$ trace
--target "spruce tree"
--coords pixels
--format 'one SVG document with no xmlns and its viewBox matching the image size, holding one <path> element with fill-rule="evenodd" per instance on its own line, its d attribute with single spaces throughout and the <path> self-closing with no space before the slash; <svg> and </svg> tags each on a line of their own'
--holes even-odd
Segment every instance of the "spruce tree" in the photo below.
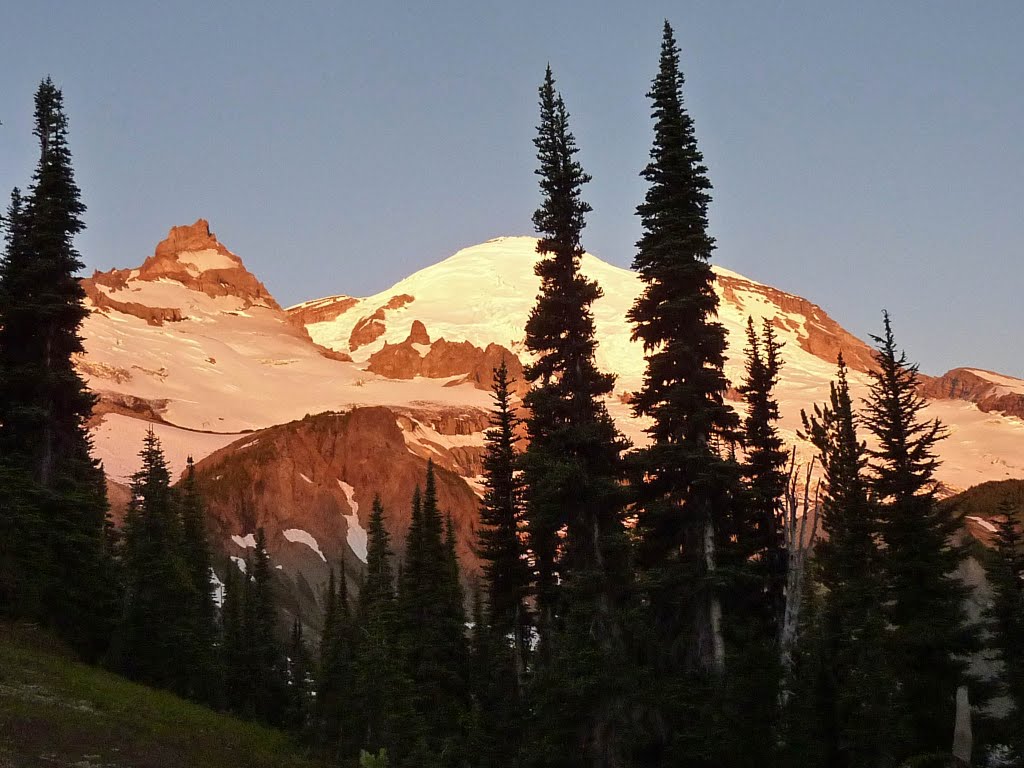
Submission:
<svg viewBox="0 0 1024 768">
<path fill-rule="evenodd" d="M 963 547 L 953 542 L 961 523 L 953 511 L 940 504 L 936 496 L 936 445 L 947 433 L 938 420 L 924 420 L 925 400 L 918 394 L 919 372 L 897 348 L 888 314 L 884 313 L 884 335 L 874 338 L 877 345 L 870 394 L 865 403 L 864 423 L 878 441 L 878 447 L 870 451 L 872 476 L 869 490 L 878 504 L 881 536 L 885 547 L 884 566 L 889 589 L 886 604 L 886 621 L 892 626 L 887 651 L 896 672 L 904 714 L 900 758 L 943 751 L 949 748 L 957 688 L 966 682 L 966 655 L 976 647 L 976 634 L 968 624 L 964 606 L 969 590 L 955 573 L 965 554 Z"/>
<path fill-rule="evenodd" d="M 710 263 L 715 241 L 706 231 L 711 186 L 694 133 L 693 122 L 683 104 L 679 51 L 670 25 L 666 21 L 658 73 L 648 96 L 652 99 L 655 135 L 650 162 L 641 174 L 651 185 L 637 211 L 644 227 L 634 264 L 645 287 L 628 315 L 634 326 L 633 337 L 643 343 L 647 362 L 643 383 L 633 405 L 637 415 L 652 418 L 651 445 L 636 454 L 638 523 L 639 563 L 644 572 L 664 672 L 722 671 L 725 659 L 720 626 L 720 604 L 715 585 L 716 552 L 738 485 L 738 470 L 723 450 L 734 438 L 739 419 L 724 399 L 728 384 L 723 369 L 727 343 L 724 327 L 716 321 L 718 302 Z"/>
<path fill-rule="evenodd" d="M 221 686 L 216 667 L 217 615 L 212 582 L 212 557 L 206 532 L 205 509 L 196 481 L 194 461 L 188 456 L 185 475 L 180 488 L 180 515 L 182 530 L 182 556 L 190 578 L 191 591 L 188 620 L 189 625 L 188 636 L 191 659 L 186 696 L 213 705 L 219 703 Z"/>
<path fill-rule="evenodd" d="M 38 573 L 45 583 L 42 589 L 43 617 L 84 654 L 95 659 L 106 648 L 114 620 L 116 587 L 111 580 L 111 554 L 105 547 L 107 505 L 101 467 L 90 457 L 90 441 L 86 425 L 95 399 L 73 366 L 73 356 L 83 351 L 78 328 L 89 312 L 84 305 L 85 293 L 75 274 L 83 267 L 72 240 L 84 227 L 81 217 L 85 210 L 72 168 L 62 94 L 48 77 L 35 94 L 35 133 L 41 151 L 26 199 L 12 201 L 6 252 L 0 267 L 0 453 L 6 465 L 21 476 L 17 487 L 32 489 L 18 504 L 30 506 L 21 519 L 38 522 L 43 529 L 32 538 L 42 538 L 44 553 Z"/>
<path fill-rule="evenodd" d="M 989 570 L 989 577 L 993 590 L 992 616 L 996 641 L 1003 661 L 1006 690 L 1013 700 L 1016 709 L 1012 716 L 1017 723 L 1024 723 L 1024 541 L 1016 517 L 1017 511 L 1009 500 L 1005 500 L 997 507 L 1001 518 L 997 525 L 993 563 Z M 1024 735 L 1020 735 L 1016 747 L 1024 750 Z"/>
<path fill-rule="evenodd" d="M 742 466 L 746 492 L 744 503 L 736 505 L 741 514 L 733 516 L 732 528 L 739 565 L 753 572 L 746 598 L 737 607 L 749 620 L 761 616 L 766 640 L 770 643 L 777 638 L 785 607 L 786 574 L 788 562 L 781 509 L 788 478 L 786 468 L 788 456 L 776 425 L 781 415 L 774 394 L 782 364 L 779 354 L 782 345 L 777 341 L 771 319 L 764 320 L 761 339 L 757 335 L 752 318 L 748 318 L 747 331 L 748 342 L 745 381 L 738 389 L 747 404 L 748 411 L 741 427 L 745 456 Z"/>
<path fill-rule="evenodd" d="M 649 699 L 652 723 L 644 760 L 652 764 L 684 760 L 696 765 L 716 762 L 711 756 L 737 734 L 736 724 L 722 715 L 723 686 L 716 681 L 725 675 L 727 650 L 722 612 L 723 574 L 719 572 L 719 554 L 729 543 L 729 527 L 741 495 L 740 471 L 734 455 L 739 419 L 724 399 L 729 384 L 724 373 L 726 332 L 717 320 L 718 302 L 710 261 L 716 242 L 707 232 L 711 185 L 696 138 L 693 121 L 684 107 L 679 52 L 671 26 L 665 22 L 658 71 L 648 95 L 652 102 L 654 137 L 649 162 L 641 174 L 650 186 L 637 210 L 643 229 L 633 264 L 644 286 L 627 318 L 634 324 L 633 337 L 644 345 L 646 364 L 642 385 L 634 399 L 634 413 L 652 420 L 649 445 L 631 455 L 631 485 L 636 513 L 637 560 L 647 616 L 640 624 L 648 628 L 642 652 L 650 682 L 659 691 Z"/>
<path fill-rule="evenodd" d="M 485 453 L 483 459 L 484 494 L 480 514 L 479 550 L 487 591 L 487 612 L 491 629 L 498 637 L 511 639 L 511 659 L 514 671 L 512 696 L 518 696 L 527 661 L 530 618 L 527 604 L 531 575 L 521 536 L 523 488 L 517 469 L 517 454 L 515 448 L 515 430 L 519 422 L 513 412 L 507 363 L 503 360 L 495 371 L 493 396 L 495 404 L 490 417 L 490 427 L 485 434 Z"/>
<path fill-rule="evenodd" d="M 539 234 L 535 272 L 541 280 L 540 293 L 526 325 L 526 347 L 535 357 L 525 374 L 532 387 L 523 400 L 530 414 L 527 424 L 530 442 L 523 459 L 530 544 L 537 571 L 536 593 L 543 671 L 536 679 L 532 758 L 538 765 L 569 764 L 615 765 L 621 757 L 628 700 L 625 681 L 622 609 L 629 583 L 627 542 L 624 530 L 621 453 L 626 446 L 602 400 L 613 391 L 614 375 L 600 372 L 595 363 L 596 342 L 592 303 L 603 295 L 599 286 L 581 273 L 581 235 L 590 206 L 581 197 L 581 187 L 590 180 L 575 157 L 578 150 L 568 124 L 569 116 L 549 68 L 540 89 L 540 122 L 536 143 L 542 201 L 532 219 Z"/>
<path fill-rule="evenodd" d="M 820 515 L 824 538 L 817 545 L 814 561 L 814 579 L 826 590 L 818 602 L 816 637 L 818 683 L 803 694 L 812 696 L 813 709 L 820 726 L 820 750 L 825 765 L 864 768 L 877 768 L 893 764 L 898 741 L 895 679 L 886 651 L 886 627 L 883 609 L 887 594 L 883 571 L 884 560 L 877 542 L 879 523 L 877 506 L 872 503 L 865 471 L 868 460 L 866 445 L 858 438 L 844 359 L 839 354 L 837 378 L 831 385 L 829 404 L 815 407 L 813 415 L 802 414 L 805 433 L 817 450 L 825 484 Z"/>
<path fill-rule="evenodd" d="M 374 755 L 384 748 L 394 766 L 416 765 L 408 758 L 422 739 L 422 726 L 413 705 L 413 688 L 403 664 L 404 648 L 401 641 L 401 628 L 394 589 L 394 575 L 391 563 L 390 535 L 384 523 L 384 511 L 378 495 L 374 500 L 367 531 L 367 564 L 365 580 L 359 596 L 359 631 L 356 645 L 355 666 L 356 693 L 360 748 Z"/>
<path fill-rule="evenodd" d="M 287 678 L 283 650 L 277 638 L 277 606 L 272 579 L 272 571 L 263 527 L 259 527 L 256 533 L 251 572 L 250 588 L 246 597 L 246 623 L 245 630 L 250 671 L 253 676 L 252 690 L 253 697 L 249 709 L 256 718 L 273 725 L 283 724 L 286 701 L 286 683 Z"/>
<path fill-rule="evenodd" d="M 131 497 L 125 520 L 124 543 L 125 604 L 118 635 L 117 654 L 120 667 L 128 676 L 153 686 L 169 688 L 182 695 L 191 695 L 191 669 L 195 659 L 191 620 L 195 594 L 190 572 L 183 557 L 183 534 L 174 494 L 170 486 L 170 473 L 158 438 L 151 429 L 146 435 L 141 453 L 142 467 L 132 476 Z"/>
<path fill-rule="evenodd" d="M 355 685 L 355 624 L 347 593 L 347 573 L 343 560 L 340 564 L 340 580 L 336 588 L 333 568 L 330 572 L 325 601 L 325 616 L 320 648 L 316 703 L 319 737 L 338 755 L 353 754 L 359 745 L 357 729 L 353 721 L 354 713 L 351 698 Z"/>
<path fill-rule="evenodd" d="M 419 532 L 410 529 L 399 602 L 402 614 L 402 637 L 407 656 L 407 672 L 414 685 L 417 712 L 424 725 L 426 753 L 448 764 L 461 750 L 458 734 L 450 725 L 464 719 L 468 704 L 468 648 L 465 633 L 465 618 L 454 548 L 455 544 L 453 531 L 445 541 L 443 519 L 438 504 L 435 467 L 432 462 L 428 462 L 422 499 L 418 514 Z"/>
</svg>

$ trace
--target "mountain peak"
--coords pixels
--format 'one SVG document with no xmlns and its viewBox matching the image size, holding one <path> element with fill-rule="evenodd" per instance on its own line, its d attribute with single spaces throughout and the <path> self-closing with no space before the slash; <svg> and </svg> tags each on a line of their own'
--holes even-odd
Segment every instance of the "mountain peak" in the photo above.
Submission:
<svg viewBox="0 0 1024 768">
<path fill-rule="evenodd" d="M 194 253 L 209 250 L 213 250 L 234 260 L 240 264 L 240 260 L 224 247 L 218 240 L 215 234 L 210 231 L 209 222 L 205 219 L 201 218 L 191 225 L 172 226 L 167 237 L 156 246 L 154 258 L 158 259 L 175 258 L 183 253 Z"/>
</svg>

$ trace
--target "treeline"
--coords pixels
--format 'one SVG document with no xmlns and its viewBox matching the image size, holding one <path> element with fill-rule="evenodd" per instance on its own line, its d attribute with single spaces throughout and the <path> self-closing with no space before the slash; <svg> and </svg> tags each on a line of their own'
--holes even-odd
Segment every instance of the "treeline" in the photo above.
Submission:
<svg viewBox="0 0 1024 768">
<path fill-rule="evenodd" d="M 74 274 L 82 266 L 72 245 L 84 212 L 72 174 L 60 93 L 47 79 L 35 99 L 40 162 L 27 195 L 13 194 L 0 273 L 0 543 L 0 611 L 51 625 L 83 654 L 153 685 L 295 730 L 336 765 L 587 767 L 667 766 L 928 766 L 979 758 L 1019 765 L 1024 731 L 1024 565 L 1015 508 L 1005 507 L 990 577 L 996 595 L 990 615 L 974 623 L 967 616 L 968 588 L 958 574 L 967 555 L 956 510 L 938 502 L 936 446 L 947 432 L 925 416 L 916 369 L 899 350 L 886 314 L 865 401 L 855 405 L 841 356 L 828 401 L 804 412 L 803 435 L 815 453 L 814 468 L 800 467 L 779 434 L 775 388 L 784 371 L 773 324 L 748 322 L 742 412 L 730 406 L 708 223 L 711 186 L 684 98 L 678 46 L 666 22 L 658 71 L 650 91 L 654 130 L 635 266 L 644 289 L 628 315 L 647 365 L 631 407 L 647 424 L 648 444 L 633 448 L 618 431 L 605 405 L 615 378 L 597 367 L 593 306 L 602 289 L 580 271 L 587 176 L 550 68 L 541 86 L 536 148 L 542 201 L 535 214 L 540 292 L 526 325 L 528 393 L 518 409 L 504 365 L 496 373 L 491 427 L 487 433 L 478 553 L 484 566 L 473 595 L 462 594 L 453 527 L 438 507 L 432 464 L 414 498 L 405 552 L 393 554 L 379 499 L 372 508 L 365 573 L 331 573 L 319 646 L 307 642 L 297 621 L 287 642 L 277 630 L 271 567 L 261 532 L 244 570 L 228 565 L 222 608 L 215 607 L 202 507 L 191 467 L 175 489 L 157 440 L 148 436 L 122 532 L 108 523 L 102 470 L 90 457 L 86 422 L 94 401 L 73 368 L 84 297 Z M 974 718 L 978 742 L 972 746 L 969 702 L 981 703 L 996 693 L 1011 700 L 1004 717 Z M 984 682 L 971 674 L 969 660 L 983 649 L 1001 658 L 1002 675 Z"/>
</svg>

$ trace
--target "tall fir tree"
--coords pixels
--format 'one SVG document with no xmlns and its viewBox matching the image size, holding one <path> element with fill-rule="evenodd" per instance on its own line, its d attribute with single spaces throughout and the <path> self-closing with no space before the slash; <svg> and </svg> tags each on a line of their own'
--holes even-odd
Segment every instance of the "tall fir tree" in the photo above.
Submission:
<svg viewBox="0 0 1024 768">
<path fill-rule="evenodd" d="M 893 765 L 899 738 L 895 679 L 887 654 L 886 622 L 883 610 L 887 594 L 878 539 L 879 526 L 878 511 L 870 497 L 866 468 L 868 459 L 866 446 L 858 437 L 845 363 L 840 353 L 836 380 L 831 384 L 829 404 L 815 407 L 813 414 L 802 414 L 805 434 L 817 450 L 825 484 L 820 515 L 824 539 L 816 545 L 814 580 L 824 588 L 816 613 L 817 684 L 803 694 L 811 697 L 813 716 L 819 724 L 820 764 L 842 768 L 880 768 Z"/>
<path fill-rule="evenodd" d="M 195 597 L 194 583 L 183 556 L 183 533 L 174 493 L 170 485 L 170 472 L 159 440 L 151 429 L 146 435 L 141 453 L 142 467 L 132 476 L 131 497 L 125 520 L 123 557 L 125 580 L 124 610 L 118 633 L 117 664 L 128 676 L 153 686 L 168 688 L 182 695 L 190 695 L 191 674 L 196 649 L 192 635 Z"/>
<path fill-rule="evenodd" d="M 654 137 L 649 163 L 640 175 L 649 183 L 644 202 L 637 207 L 643 230 L 633 264 L 645 286 L 627 316 L 634 325 L 633 338 L 642 342 L 647 363 L 642 384 L 633 401 L 634 413 L 652 420 L 649 445 L 630 456 L 631 479 L 636 515 L 637 560 L 648 616 L 641 624 L 648 628 L 642 653 L 652 685 L 656 687 L 644 760 L 655 765 L 682 759 L 696 765 L 714 763 L 714 750 L 734 735 L 733 723 L 723 722 L 717 702 L 723 687 L 714 681 L 726 672 L 726 647 L 722 613 L 723 576 L 719 571 L 719 557 L 741 490 L 740 471 L 733 454 L 740 420 L 725 400 L 728 383 L 724 372 L 726 332 L 717 320 L 718 302 L 710 260 L 716 243 L 708 233 L 707 215 L 711 186 L 696 138 L 693 121 L 685 108 L 679 50 L 670 24 L 665 22 L 658 71 L 648 95 L 652 102 Z"/>
<path fill-rule="evenodd" d="M 282 725 L 286 706 L 287 682 L 286 664 L 282 646 L 277 635 L 278 613 L 273 578 L 264 529 L 260 526 L 256 532 L 249 584 L 250 588 L 246 595 L 244 632 L 247 644 L 248 667 L 252 675 L 252 699 L 248 704 L 248 711 L 259 720 L 274 725 Z"/>
<path fill-rule="evenodd" d="M 539 237 L 535 271 L 541 282 L 540 293 L 526 325 L 526 347 L 535 357 L 524 373 L 532 386 L 523 401 L 530 414 L 526 425 L 530 441 L 523 458 L 530 546 L 537 570 L 536 592 L 543 672 L 536 679 L 534 760 L 538 765 L 559 764 L 617 765 L 621 757 L 628 700 L 624 685 L 622 606 L 630 586 L 628 548 L 623 521 L 621 452 L 626 446 L 602 400 L 613 391 L 614 375 L 599 372 L 595 362 L 596 339 L 592 303 L 603 295 L 599 286 L 581 273 L 581 235 L 590 206 L 581 198 L 581 186 L 591 180 L 575 157 L 578 151 L 563 98 L 556 92 L 550 66 L 540 88 L 540 123 L 535 141 L 542 202 L 532 218 Z"/>
<path fill-rule="evenodd" d="M 407 671 L 414 685 L 417 712 L 424 725 L 426 753 L 420 759 L 440 760 L 442 765 L 453 765 L 462 751 L 459 735 L 450 725 L 465 719 L 468 706 L 468 648 L 453 531 L 446 538 L 444 519 L 439 508 L 435 466 L 428 461 L 422 498 L 418 513 L 419 531 L 410 528 L 403 568 L 400 597 L 403 642 L 407 656 Z"/>
<path fill-rule="evenodd" d="M 924 420 L 925 401 L 919 393 L 919 372 L 897 348 L 888 313 L 883 314 L 884 334 L 874 338 L 877 346 L 874 356 L 877 368 L 869 372 L 872 381 L 863 419 L 879 445 L 869 452 L 871 472 L 870 490 L 878 505 L 887 582 L 886 621 L 892 627 L 887 650 L 896 673 L 904 715 L 899 758 L 949 750 L 957 688 L 966 682 L 966 655 L 977 647 L 976 629 L 968 625 L 964 604 L 970 591 L 955 573 L 965 555 L 963 546 L 953 542 L 961 523 L 954 511 L 940 504 L 936 496 L 936 445 L 947 433 L 938 420 Z"/>
<path fill-rule="evenodd" d="M 212 556 L 206 530 L 206 511 L 196 480 L 194 461 L 188 456 L 185 475 L 180 486 L 180 516 L 182 528 L 182 556 L 188 573 L 192 593 L 189 602 L 187 642 L 191 645 L 186 696 L 211 705 L 221 704 L 222 682 L 219 678 L 216 659 L 216 647 L 218 640 L 217 613 L 212 584 Z"/>
<path fill-rule="evenodd" d="M 325 599 L 325 615 L 319 655 L 319 674 L 315 698 L 319 735 L 329 749 L 339 756 L 353 754 L 360 744 L 354 717 L 351 695 L 355 687 L 355 635 L 356 629 L 348 595 L 346 566 L 342 560 L 339 571 L 340 578 L 336 588 L 333 568 L 330 572 Z"/>
<path fill-rule="evenodd" d="M 729 516 L 738 484 L 738 470 L 723 449 L 734 439 L 739 419 L 724 399 L 728 384 L 724 373 L 725 329 L 716 320 L 718 304 L 710 262 L 715 240 L 707 234 L 707 211 L 711 186 L 695 136 L 693 122 L 684 107 L 678 49 L 671 26 L 665 22 L 659 69 L 650 92 L 655 123 L 651 161 L 641 174 L 650 184 L 644 201 L 637 210 L 644 227 L 634 264 L 645 287 L 628 315 L 634 326 L 633 337 L 643 343 L 647 362 L 643 384 L 634 401 L 635 414 L 653 419 L 649 432 L 652 443 L 635 457 L 644 482 L 637 484 L 639 564 L 643 568 L 667 669 L 721 671 L 724 665 L 718 602 L 714 581 L 717 539 Z"/>
<path fill-rule="evenodd" d="M 378 495 L 374 500 L 367 531 L 367 563 L 365 579 L 359 597 L 359 630 L 354 664 L 359 718 L 359 746 L 371 754 L 385 749 L 393 765 L 403 768 L 416 765 L 412 755 L 421 744 L 423 728 L 414 707 L 412 683 L 405 671 L 403 659 L 406 653 L 401 641 L 401 627 L 395 594 L 390 535 L 384 523 L 384 510 Z"/>
<path fill-rule="evenodd" d="M 531 575 L 522 537 L 524 521 L 522 480 L 517 470 L 518 458 L 515 431 L 520 422 L 514 414 L 508 368 L 505 359 L 495 371 L 493 394 L 494 406 L 490 418 L 490 427 L 485 434 L 486 449 L 483 460 L 484 493 L 480 515 L 480 552 L 487 589 L 487 612 L 491 629 L 501 638 L 511 638 L 516 687 L 520 684 L 526 667 L 530 618 L 527 600 L 529 594 Z"/>
<path fill-rule="evenodd" d="M 1003 500 L 997 510 L 1001 518 L 997 525 L 994 555 L 988 576 L 993 588 L 993 599 L 991 612 L 996 641 L 1004 666 L 1005 689 L 1013 700 L 1015 711 L 1011 714 L 1018 736 L 1016 746 L 1024 759 L 1024 539 L 1018 521 L 1019 510 L 1008 500 Z"/>
<path fill-rule="evenodd" d="M 111 553 L 105 548 L 107 505 L 101 467 L 90 456 L 91 445 L 86 425 L 95 399 L 73 366 L 73 356 L 83 351 L 78 327 L 89 312 L 84 305 L 85 293 L 75 274 L 83 267 L 72 240 L 85 227 L 81 217 L 85 210 L 73 172 L 61 91 L 47 77 L 36 91 L 34 133 L 40 145 L 39 160 L 26 199 L 12 205 L 5 256 L 0 266 L 0 455 L 10 470 L 22 476 L 17 487 L 31 489 L 17 504 L 27 506 L 22 519 L 41 523 L 44 554 L 37 574 L 42 580 L 42 616 L 85 655 L 95 658 L 105 650 L 112 630 L 116 607 L 116 585 L 112 583 Z"/>
<path fill-rule="evenodd" d="M 738 390 L 745 400 L 748 411 L 742 425 L 744 456 L 742 467 L 746 490 L 744 504 L 737 504 L 730 533 L 735 539 L 735 550 L 740 567 L 746 565 L 752 576 L 743 601 L 737 607 L 748 619 L 761 618 L 766 639 L 771 642 L 777 638 L 785 607 L 786 574 L 788 561 L 782 515 L 782 506 L 788 480 L 786 468 L 788 456 L 776 425 L 780 417 L 778 404 L 774 394 L 782 364 L 780 349 L 771 320 L 764 319 L 761 338 L 757 334 L 752 318 L 748 318 L 746 376 Z"/>
</svg>

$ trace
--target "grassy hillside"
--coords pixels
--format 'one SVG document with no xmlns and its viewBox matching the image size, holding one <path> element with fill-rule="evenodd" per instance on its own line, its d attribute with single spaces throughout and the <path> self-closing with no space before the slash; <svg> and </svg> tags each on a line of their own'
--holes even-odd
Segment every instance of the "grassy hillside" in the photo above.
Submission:
<svg viewBox="0 0 1024 768">
<path fill-rule="evenodd" d="M 40 633 L 29 628 L 0 624 L 0 768 L 73 766 L 83 768 L 312 768 L 313 764 L 304 760 L 285 734 L 210 711 L 163 692 L 137 685 L 104 671 L 74 662 L 61 648 Z"/>
</svg>

